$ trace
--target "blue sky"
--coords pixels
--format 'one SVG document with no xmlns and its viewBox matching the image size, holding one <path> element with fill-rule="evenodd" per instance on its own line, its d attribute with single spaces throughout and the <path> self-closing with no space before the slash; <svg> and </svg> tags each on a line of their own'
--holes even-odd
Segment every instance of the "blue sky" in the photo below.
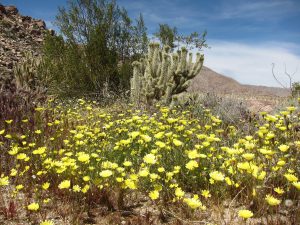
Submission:
<svg viewBox="0 0 300 225">
<path fill-rule="evenodd" d="M 208 30 L 207 40 L 211 48 L 204 51 L 205 57 L 205 65 L 218 72 L 228 76 L 232 77 L 242 83 L 251 84 L 273 86 L 279 86 L 272 77 L 271 68 L 271 64 L 275 63 L 275 71 L 282 83 L 288 83 L 287 77 L 284 73 L 286 68 L 288 73 L 293 74 L 293 81 L 300 81 L 300 0 L 294 0 L 207 0 L 138 0 L 117 0 L 118 4 L 125 7 L 128 11 L 131 17 L 137 17 L 140 12 L 143 14 L 149 34 L 153 34 L 157 28 L 159 23 L 167 23 L 172 26 L 176 26 L 180 33 L 187 34 L 197 30 L 200 34 L 203 30 Z M 58 6 L 62 6 L 66 5 L 66 0 L 53 0 L 49 1 L 39 0 L 0 0 L 1 3 L 6 5 L 11 4 L 16 5 L 22 14 L 45 20 L 48 26 L 51 27 L 51 22 L 54 21 Z"/>
</svg>

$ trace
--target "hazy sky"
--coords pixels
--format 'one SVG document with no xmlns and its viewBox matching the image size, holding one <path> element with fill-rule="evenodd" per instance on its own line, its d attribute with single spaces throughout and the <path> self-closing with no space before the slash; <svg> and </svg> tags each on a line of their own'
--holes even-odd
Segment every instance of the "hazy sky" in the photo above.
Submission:
<svg viewBox="0 0 300 225">
<path fill-rule="evenodd" d="M 295 73 L 293 77 L 294 81 L 300 81 L 300 0 L 206 0 L 147 0 L 117 0 L 118 4 L 125 7 L 128 11 L 131 17 L 137 17 L 140 12 L 143 14 L 149 34 L 153 34 L 157 28 L 159 23 L 167 23 L 178 28 L 179 33 L 187 34 L 196 31 L 200 33 L 206 29 L 208 33 L 207 38 L 207 42 L 211 48 L 204 51 L 205 57 L 205 65 L 222 74 L 232 77 L 242 83 L 251 84 L 273 86 L 279 86 L 272 77 L 272 63 L 275 63 L 275 72 L 280 79 L 282 83 L 288 83 L 287 76 L 284 75 L 286 66 L 287 72 L 291 74 Z M 45 20 L 49 28 L 52 26 L 51 22 L 54 21 L 58 6 L 66 6 L 66 0 L 0 0 L 1 3 L 5 5 L 12 4 L 17 6 L 22 14 Z"/>
</svg>

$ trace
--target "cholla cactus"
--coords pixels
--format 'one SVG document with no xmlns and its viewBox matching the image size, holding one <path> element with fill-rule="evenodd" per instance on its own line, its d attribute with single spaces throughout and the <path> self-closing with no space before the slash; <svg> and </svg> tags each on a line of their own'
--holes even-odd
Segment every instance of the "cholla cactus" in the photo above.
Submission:
<svg viewBox="0 0 300 225">
<path fill-rule="evenodd" d="M 27 52 L 26 54 L 25 52 L 24 58 L 14 66 L 14 74 L 16 82 L 17 89 L 21 89 L 27 91 L 35 91 L 39 89 L 41 89 L 41 84 L 39 83 L 38 74 L 38 69 L 41 63 L 41 58 L 39 57 L 35 57 L 31 52 Z"/>
<path fill-rule="evenodd" d="M 192 62 L 192 53 L 188 53 L 185 47 L 173 54 L 169 52 L 170 48 L 166 45 L 161 51 L 159 43 L 150 43 L 147 57 L 133 63 L 133 76 L 131 80 L 131 99 L 133 103 L 151 105 L 156 102 L 160 101 L 166 104 L 169 104 L 176 99 L 178 95 L 186 91 L 190 84 L 192 78 L 194 78 L 200 71 L 203 65 L 204 57 L 198 52 L 195 63 Z"/>
</svg>

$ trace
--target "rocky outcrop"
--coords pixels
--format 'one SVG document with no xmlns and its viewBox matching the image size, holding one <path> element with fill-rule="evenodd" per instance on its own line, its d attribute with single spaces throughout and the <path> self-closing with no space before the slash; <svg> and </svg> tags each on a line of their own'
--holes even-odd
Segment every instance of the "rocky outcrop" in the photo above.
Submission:
<svg viewBox="0 0 300 225">
<path fill-rule="evenodd" d="M 20 15 L 18 9 L 14 6 L 5 6 L 0 4 L 0 89 L 6 89 L 11 88 L 12 83 L 13 79 L 13 68 L 14 64 L 18 62 L 23 56 L 25 52 L 31 52 L 35 55 L 39 55 L 42 43 L 44 39 L 46 32 L 50 32 L 46 29 L 46 25 L 44 21 L 27 16 Z M 52 33 L 54 31 L 49 31 Z"/>
</svg>

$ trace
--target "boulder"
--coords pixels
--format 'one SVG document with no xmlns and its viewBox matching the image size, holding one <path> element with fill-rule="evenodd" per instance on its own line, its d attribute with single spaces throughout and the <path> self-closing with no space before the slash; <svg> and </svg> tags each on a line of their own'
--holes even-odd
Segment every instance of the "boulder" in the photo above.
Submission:
<svg viewBox="0 0 300 225">
<path fill-rule="evenodd" d="M 7 14 L 11 15 L 15 15 L 18 14 L 18 9 L 16 7 L 11 5 L 12 6 L 6 6 L 4 7 Z"/>
<path fill-rule="evenodd" d="M 0 4 L 0 14 L 6 14 L 6 11 L 4 6 Z"/>
<path fill-rule="evenodd" d="M 39 28 L 45 29 L 46 27 L 46 25 L 44 21 L 42 20 L 40 20 L 35 23 Z"/>
</svg>

